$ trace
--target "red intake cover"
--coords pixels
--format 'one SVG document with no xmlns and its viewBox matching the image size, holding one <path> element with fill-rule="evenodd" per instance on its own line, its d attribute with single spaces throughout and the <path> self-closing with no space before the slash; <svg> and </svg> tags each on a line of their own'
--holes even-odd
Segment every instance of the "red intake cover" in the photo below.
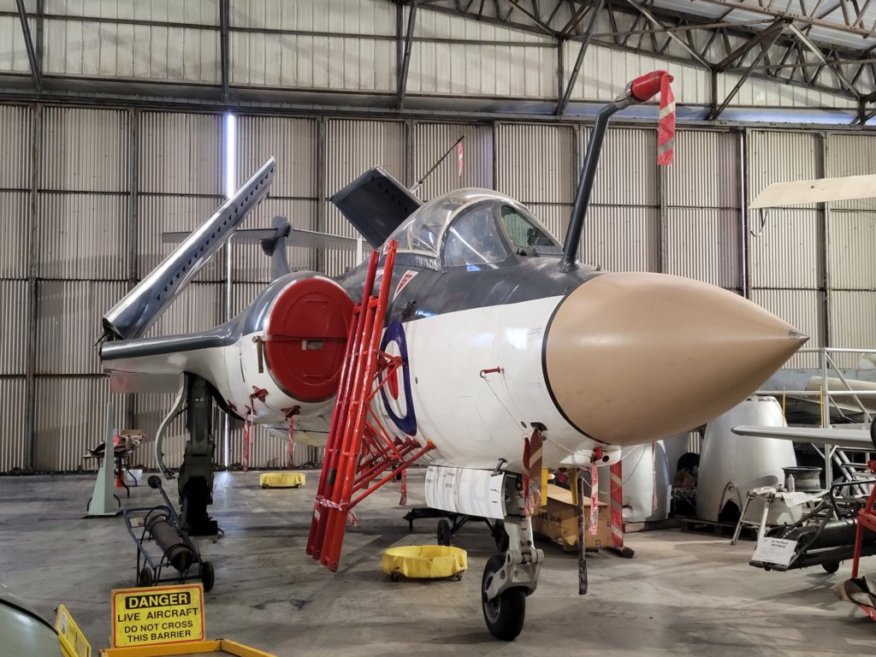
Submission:
<svg viewBox="0 0 876 657">
<path fill-rule="evenodd" d="M 321 278 L 307 278 L 294 281 L 281 292 L 271 305 L 265 328 L 265 358 L 268 369 L 276 383 L 289 395 L 302 402 L 319 402 L 336 394 L 345 350 L 353 303 L 344 290 L 334 282 Z"/>
</svg>

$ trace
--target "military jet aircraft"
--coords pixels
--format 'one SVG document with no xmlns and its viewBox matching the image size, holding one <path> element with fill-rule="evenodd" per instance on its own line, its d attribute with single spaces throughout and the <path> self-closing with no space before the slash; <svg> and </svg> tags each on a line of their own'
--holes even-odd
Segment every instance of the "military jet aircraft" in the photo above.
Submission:
<svg viewBox="0 0 876 657">
<path fill-rule="evenodd" d="M 633 80 L 622 97 L 603 108 L 594 126 L 565 243 L 559 243 L 525 207 L 506 195 L 485 189 L 461 189 L 423 203 L 381 169 L 371 170 L 333 197 L 333 201 L 375 249 L 397 243 L 382 345 L 405 363 L 395 371 L 395 394 L 375 396 L 371 410 L 398 434 L 432 447 L 425 494 L 430 507 L 503 520 L 506 537 L 500 553 L 488 561 L 482 584 L 483 616 L 492 635 L 510 641 L 523 629 L 526 596 L 536 589 L 543 553 L 535 548 L 522 485 L 525 441 L 537 430 L 543 438 L 543 466 L 551 468 L 617 461 L 622 446 L 650 441 L 703 424 L 747 396 L 808 339 L 786 323 L 742 297 L 698 281 L 654 273 L 610 273 L 579 263 L 576 256 L 603 136 L 610 116 L 627 106 L 655 96 L 665 75 L 660 72 Z M 178 403 L 187 400 L 189 434 L 179 484 L 184 514 L 193 528 L 211 529 L 207 511 L 212 483 L 211 397 L 226 413 L 273 426 L 328 414 L 337 391 L 353 305 L 367 283 L 364 265 L 334 280 L 312 271 L 280 274 L 236 319 L 214 329 L 190 335 L 142 339 L 143 332 L 266 193 L 276 165 L 271 159 L 223 206 L 103 318 L 107 339 L 101 346 L 101 359 L 120 389 L 147 381 L 179 386 Z M 283 252 L 286 237 L 280 229 L 266 242 L 275 253 Z"/>
</svg>

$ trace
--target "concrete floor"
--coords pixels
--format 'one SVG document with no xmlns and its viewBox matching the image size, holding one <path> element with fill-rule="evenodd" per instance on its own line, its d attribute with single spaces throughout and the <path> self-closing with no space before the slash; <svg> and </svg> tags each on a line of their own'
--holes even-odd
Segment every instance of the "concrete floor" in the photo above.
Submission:
<svg viewBox="0 0 876 657">
<path fill-rule="evenodd" d="M 734 656 L 869 655 L 876 653 L 876 626 L 850 605 L 837 601 L 827 587 L 849 576 L 848 563 L 831 577 L 818 569 L 788 573 L 766 573 L 746 565 L 754 543 L 730 546 L 727 539 L 686 534 L 673 530 L 628 535 L 627 542 L 637 552 L 629 561 L 604 553 L 589 559 L 590 594 L 577 596 L 576 557 L 544 544 L 547 559 L 537 592 L 528 598 L 526 625 L 520 637 L 510 644 L 492 640 L 485 629 L 478 597 L 482 568 L 495 549 L 484 525 L 471 524 L 458 533 L 456 543 L 469 551 L 470 570 L 461 581 L 392 582 L 380 570 L 380 552 L 393 544 L 434 543 L 435 520 L 421 520 L 410 535 L 400 516 L 397 485 L 390 485 L 360 506 L 361 527 L 349 530 L 340 572 L 332 575 L 307 557 L 304 550 L 317 474 L 312 471 L 303 490 L 262 490 L 257 486 L 258 473 L 217 474 L 214 514 L 226 532 L 219 541 L 201 540 L 202 553 L 216 565 L 216 587 L 207 597 L 207 636 L 232 638 L 283 656 L 424 655 L 576 655 L 586 651 L 605 656 L 682 655 Z M 134 547 L 120 519 L 81 519 L 94 479 L 84 476 L 0 477 L 0 580 L 48 617 L 56 604 L 65 603 L 97 649 L 106 646 L 110 619 L 110 588 L 134 586 Z M 130 506 L 158 504 L 158 493 L 145 487 L 132 490 Z M 409 503 L 422 504 L 422 471 L 411 474 Z"/>
</svg>

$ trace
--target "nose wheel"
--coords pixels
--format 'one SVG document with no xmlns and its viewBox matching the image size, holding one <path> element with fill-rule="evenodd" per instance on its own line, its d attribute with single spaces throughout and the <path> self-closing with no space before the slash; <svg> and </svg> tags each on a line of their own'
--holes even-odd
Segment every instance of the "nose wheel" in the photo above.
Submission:
<svg viewBox="0 0 876 657">
<path fill-rule="evenodd" d="M 488 599 L 488 592 L 493 584 L 494 578 L 503 578 L 505 574 L 504 567 L 506 559 L 506 554 L 498 554 L 493 556 L 488 560 L 484 570 L 481 589 L 482 595 L 482 605 L 485 622 L 491 635 L 498 639 L 506 641 L 512 641 L 521 633 L 524 624 L 527 589 L 523 587 L 517 587 L 507 588 L 492 599 Z"/>
</svg>

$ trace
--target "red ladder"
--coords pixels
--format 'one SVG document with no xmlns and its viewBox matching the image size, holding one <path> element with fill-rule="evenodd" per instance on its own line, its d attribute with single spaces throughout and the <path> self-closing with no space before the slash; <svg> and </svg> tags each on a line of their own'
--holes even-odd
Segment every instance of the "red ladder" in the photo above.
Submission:
<svg viewBox="0 0 876 657">
<path fill-rule="evenodd" d="M 330 427 L 307 544 L 307 553 L 333 571 L 337 570 L 348 517 L 353 507 L 397 475 L 432 448 L 431 442 L 422 446 L 410 437 L 392 436 L 371 410 L 373 400 L 383 386 L 394 380 L 396 370 L 403 365 L 402 359 L 379 351 L 398 243 L 391 241 L 386 244 L 383 274 L 378 295 L 373 294 L 380 254 L 376 249 L 371 255 L 361 302 L 354 308 L 336 403 L 331 418 Z"/>
</svg>

